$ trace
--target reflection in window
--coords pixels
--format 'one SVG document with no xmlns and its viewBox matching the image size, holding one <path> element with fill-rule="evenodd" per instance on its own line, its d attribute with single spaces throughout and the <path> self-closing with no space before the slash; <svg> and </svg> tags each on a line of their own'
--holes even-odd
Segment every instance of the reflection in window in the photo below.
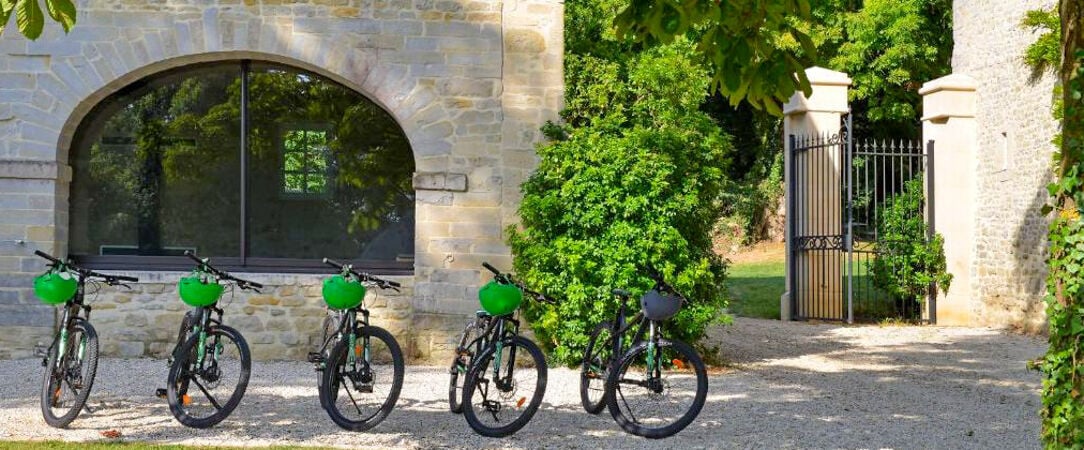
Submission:
<svg viewBox="0 0 1084 450">
<path fill-rule="evenodd" d="M 280 65 L 234 62 L 190 67 L 145 78 L 101 102 L 81 123 L 70 155 L 74 173 L 71 190 L 70 251 L 78 260 L 110 267 L 140 267 L 161 261 L 145 257 L 178 256 L 185 250 L 197 250 L 201 255 L 236 258 L 238 267 L 288 267 L 317 263 L 321 257 L 349 260 L 375 268 L 410 267 L 414 243 L 413 155 L 403 131 L 388 113 L 357 92 L 313 74 Z"/>
<path fill-rule="evenodd" d="M 285 132 L 282 138 L 283 144 L 283 192 L 287 194 L 310 195 L 319 195 L 327 192 L 328 150 L 327 146 L 328 140 L 327 132 L 320 130 L 292 129 Z"/>
</svg>

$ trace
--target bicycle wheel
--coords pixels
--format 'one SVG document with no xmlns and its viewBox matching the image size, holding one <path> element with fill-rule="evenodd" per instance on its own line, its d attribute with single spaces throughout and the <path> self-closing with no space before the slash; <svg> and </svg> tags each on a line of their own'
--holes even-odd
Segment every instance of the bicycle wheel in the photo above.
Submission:
<svg viewBox="0 0 1084 450">
<path fill-rule="evenodd" d="M 591 336 L 583 358 L 580 377 L 580 393 L 582 406 L 589 414 L 598 414 L 607 406 L 609 392 L 606 388 L 606 379 L 613 361 L 613 332 L 612 325 L 608 322 L 603 322 L 597 325 Z"/>
<path fill-rule="evenodd" d="M 706 369 L 698 354 L 688 344 L 674 340 L 660 340 L 656 349 L 650 352 L 648 342 L 639 343 L 627 352 L 618 364 L 611 371 L 606 384 L 612 392 L 608 400 L 609 411 L 617 423 L 628 433 L 649 438 L 664 438 L 678 433 L 694 420 L 705 403 L 708 386 Z"/>
<path fill-rule="evenodd" d="M 395 405 L 402 387 L 404 375 L 404 360 L 399 345 L 389 332 L 381 328 L 369 326 L 357 329 L 355 347 L 350 349 L 350 342 L 344 339 L 337 344 L 330 354 L 324 373 L 324 380 L 320 387 L 321 403 L 333 421 L 343 429 L 354 431 L 365 431 L 375 426 L 385 419 Z M 352 361 L 347 357 L 350 352 L 355 356 Z M 367 352 L 364 344 L 367 339 L 369 344 Z"/>
<path fill-rule="evenodd" d="M 338 330 L 340 313 L 336 313 L 329 311 L 323 320 L 322 327 L 322 337 L 317 352 L 316 359 L 310 359 L 310 361 L 316 361 L 317 382 L 318 390 L 322 389 L 322 385 L 324 381 L 324 373 L 330 352 L 334 347 L 337 341 L 330 340 Z M 324 407 L 323 396 L 318 395 L 321 403 L 321 407 Z"/>
<path fill-rule="evenodd" d="M 247 344 L 239 332 L 227 326 L 216 326 L 208 329 L 203 345 L 203 359 L 199 360 L 200 346 L 200 335 L 196 334 L 190 337 L 174 356 L 167 382 L 167 397 L 171 412 L 180 423 L 193 428 L 208 428 L 224 420 L 239 404 L 248 384 L 251 366 L 251 358 Z"/>
<path fill-rule="evenodd" d="M 59 428 L 67 427 L 78 415 L 85 405 L 94 381 L 98 359 L 98 341 L 96 332 L 92 326 L 82 318 L 74 318 L 68 332 L 64 351 L 61 355 L 59 339 L 51 349 L 43 379 L 41 406 L 44 419 L 48 425 Z"/>
<path fill-rule="evenodd" d="M 468 372 L 464 388 L 463 413 L 469 425 L 479 434 L 490 437 L 503 437 L 513 434 L 527 424 L 540 406 L 546 387 L 548 368 L 542 352 L 532 341 L 520 336 L 504 339 L 501 346 L 491 346 L 478 356 L 476 362 Z"/>
<path fill-rule="evenodd" d="M 449 370 L 450 378 L 448 396 L 450 411 L 457 414 L 462 413 L 462 393 L 465 380 L 473 358 L 479 351 L 481 347 L 481 340 L 478 340 L 484 332 L 484 326 L 479 326 L 479 322 L 475 321 L 467 325 L 456 348 L 454 357 Z"/>
</svg>

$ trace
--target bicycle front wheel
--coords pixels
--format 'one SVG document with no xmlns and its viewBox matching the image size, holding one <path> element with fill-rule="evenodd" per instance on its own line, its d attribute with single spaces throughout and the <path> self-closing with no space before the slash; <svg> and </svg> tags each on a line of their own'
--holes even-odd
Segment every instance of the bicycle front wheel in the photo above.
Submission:
<svg viewBox="0 0 1084 450">
<path fill-rule="evenodd" d="M 660 340 L 655 347 L 645 342 L 636 345 L 625 354 L 619 364 L 612 368 L 606 385 L 611 392 L 608 401 L 608 408 L 615 421 L 628 433 L 649 438 L 664 438 L 678 433 L 695 419 L 705 403 L 708 386 L 706 370 L 701 358 L 693 348 L 684 342 L 673 340 Z"/>
<path fill-rule="evenodd" d="M 48 425 L 59 428 L 67 427 L 84 408 L 95 378 L 98 356 L 98 338 L 95 330 L 87 321 L 77 317 L 69 328 L 62 355 L 59 337 L 51 349 L 43 379 L 41 406 L 44 419 Z"/>
<path fill-rule="evenodd" d="M 598 414 L 606 407 L 609 393 L 605 387 L 607 377 L 613 361 L 613 338 L 612 325 L 608 322 L 599 323 L 591 336 L 583 358 L 580 377 L 580 389 L 581 403 L 587 413 Z"/>
<path fill-rule="evenodd" d="M 404 359 L 399 345 L 389 332 L 377 327 L 368 326 L 358 329 L 353 347 L 348 339 L 342 339 L 331 352 L 323 373 L 324 379 L 320 386 L 321 403 L 333 421 L 341 428 L 352 431 L 365 431 L 377 425 L 386 418 L 394 406 L 401 390 L 404 376 Z"/>
<path fill-rule="evenodd" d="M 171 412 L 181 424 L 194 428 L 206 428 L 216 425 L 229 416 L 241 401 L 248 384 L 251 367 L 251 358 L 247 344 L 239 332 L 227 326 L 209 328 L 202 343 L 199 332 L 190 337 L 174 356 L 167 382 L 167 397 Z"/>
<path fill-rule="evenodd" d="M 463 413 L 469 425 L 479 434 L 490 437 L 503 437 L 513 434 L 527 424 L 540 406 L 546 387 L 548 368 L 542 352 L 532 341 L 520 336 L 515 336 L 485 350 L 468 372 L 463 391 Z"/>
</svg>

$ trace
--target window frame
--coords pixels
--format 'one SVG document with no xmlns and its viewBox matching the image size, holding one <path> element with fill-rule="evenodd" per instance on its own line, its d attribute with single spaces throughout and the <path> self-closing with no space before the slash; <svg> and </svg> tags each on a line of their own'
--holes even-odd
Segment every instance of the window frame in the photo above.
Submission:
<svg viewBox="0 0 1084 450">
<path fill-rule="evenodd" d="M 207 67 L 236 68 L 241 81 L 240 144 L 238 148 L 241 160 L 239 213 L 241 219 L 239 228 L 240 256 L 212 256 L 216 266 L 233 272 L 252 273 L 328 273 L 331 268 L 318 259 L 253 257 L 248 255 L 248 220 L 250 220 L 248 196 L 250 174 L 248 165 L 249 153 L 248 137 L 250 131 L 249 85 L 253 60 L 243 59 L 192 64 L 147 76 L 127 85 L 106 98 L 128 95 L 164 78 Z M 73 261 L 84 267 L 103 270 L 134 271 L 188 271 L 193 264 L 189 258 L 180 256 L 108 255 L 69 255 Z M 333 194 L 332 165 L 329 159 L 326 173 L 326 190 L 321 193 L 289 193 L 285 191 L 285 152 L 283 135 L 287 130 L 324 131 L 332 133 L 328 125 L 311 122 L 297 122 L 278 126 L 280 153 L 283 159 L 280 166 L 279 193 L 282 199 L 304 199 L 327 198 Z M 394 260 L 371 260 L 357 259 L 341 261 L 350 263 L 357 269 L 380 275 L 413 275 L 415 266 L 414 254 L 407 258 L 399 257 Z M 336 84 L 348 90 L 353 90 L 331 79 L 304 69 L 280 63 L 260 60 L 256 62 L 262 67 L 270 66 L 303 73 L 328 83 Z M 82 149 L 83 135 L 91 126 L 81 122 L 72 141 L 70 154 Z M 83 120 L 101 115 L 115 107 L 103 100 L 93 107 Z M 69 214 L 69 229 L 72 218 Z"/>
</svg>

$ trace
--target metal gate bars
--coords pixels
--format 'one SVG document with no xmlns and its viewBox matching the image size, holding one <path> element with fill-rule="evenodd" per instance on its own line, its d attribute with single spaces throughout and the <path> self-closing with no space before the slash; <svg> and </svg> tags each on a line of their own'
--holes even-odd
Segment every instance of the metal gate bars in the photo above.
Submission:
<svg viewBox="0 0 1084 450">
<path fill-rule="evenodd" d="M 787 191 L 790 240 L 787 245 L 790 262 L 789 292 L 792 318 L 797 320 L 874 321 L 890 318 L 935 322 L 935 291 L 931 288 L 924 302 L 891 295 L 876 284 L 872 270 L 890 245 L 878 232 L 878 223 L 891 200 L 903 192 L 909 182 L 923 182 L 925 199 L 933 199 L 932 166 L 933 141 L 928 143 L 925 151 L 920 143 L 907 140 L 864 140 L 856 144 L 852 136 L 850 115 L 845 117 L 838 133 L 827 135 L 789 136 L 788 149 L 790 160 Z M 924 210 L 917 213 L 923 215 L 929 230 L 933 229 L 932 200 L 923 201 Z M 933 238 L 930 230 L 925 238 Z"/>
</svg>

